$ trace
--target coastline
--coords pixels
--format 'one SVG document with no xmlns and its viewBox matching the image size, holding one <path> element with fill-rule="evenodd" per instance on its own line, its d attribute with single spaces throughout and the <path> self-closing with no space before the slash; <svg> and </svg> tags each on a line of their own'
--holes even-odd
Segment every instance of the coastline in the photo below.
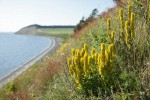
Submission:
<svg viewBox="0 0 150 100">
<path fill-rule="evenodd" d="M 43 52 L 32 59 L 25 64 L 18 67 L 18 69 L 17 69 L 11 73 L 7 75 L 2 79 L 0 81 L 0 88 L 1 88 L 6 84 L 12 81 L 24 72 L 30 67 L 34 64 L 39 61 L 44 57 L 47 55 L 51 55 L 58 47 L 60 44 L 60 40 L 56 39 L 58 38 L 51 37 L 52 41 L 51 45 L 50 46 L 50 47 L 43 51 Z"/>
</svg>

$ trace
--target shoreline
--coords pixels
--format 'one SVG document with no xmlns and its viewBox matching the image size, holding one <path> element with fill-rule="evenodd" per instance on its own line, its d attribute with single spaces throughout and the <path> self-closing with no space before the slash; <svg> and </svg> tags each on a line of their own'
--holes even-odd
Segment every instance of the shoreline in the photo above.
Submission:
<svg viewBox="0 0 150 100">
<path fill-rule="evenodd" d="M 51 45 L 48 47 L 50 48 L 48 48 L 38 55 L 29 61 L 24 64 L 20 66 L 15 70 L 11 73 L 5 76 L 0 81 L 0 88 L 1 88 L 8 83 L 12 81 L 19 76 L 34 64 L 39 61 L 43 59 L 41 58 L 43 58 L 47 55 L 49 55 L 53 54 L 53 52 L 57 49 L 60 44 L 60 40 L 56 39 L 58 38 L 51 37 L 52 41 Z"/>
</svg>

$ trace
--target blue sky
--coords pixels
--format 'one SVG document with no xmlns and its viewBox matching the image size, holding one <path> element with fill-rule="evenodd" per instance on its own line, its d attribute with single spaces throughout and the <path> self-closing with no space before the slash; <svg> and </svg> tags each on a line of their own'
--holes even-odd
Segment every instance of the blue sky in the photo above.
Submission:
<svg viewBox="0 0 150 100">
<path fill-rule="evenodd" d="M 31 25 L 32 24 L 51 25 L 76 25 L 83 16 L 88 17 L 91 12 L 94 8 L 97 8 L 99 10 L 99 14 L 100 13 L 108 8 L 110 8 L 114 6 L 113 0 L 0 0 L 0 32 L 14 32 L 25 26 Z"/>
</svg>

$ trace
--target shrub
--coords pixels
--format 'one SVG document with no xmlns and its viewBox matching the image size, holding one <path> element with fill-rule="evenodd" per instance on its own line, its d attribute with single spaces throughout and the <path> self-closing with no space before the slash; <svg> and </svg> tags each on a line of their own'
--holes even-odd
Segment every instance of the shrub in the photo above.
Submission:
<svg viewBox="0 0 150 100">
<path fill-rule="evenodd" d="M 84 46 L 81 50 L 73 48 L 72 50 L 72 54 L 71 58 L 68 58 L 68 67 L 71 79 L 75 84 L 78 90 L 87 95 L 87 96 L 92 95 L 104 97 L 106 96 L 110 96 L 114 94 L 119 95 L 115 97 L 118 98 L 129 98 L 131 99 L 135 97 L 142 98 L 146 98 L 146 93 L 144 89 L 143 91 L 143 87 L 149 87 L 145 85 L 141 82 L 142 78 L 140 76 L 144 67 L 144 62 L 149 55 L 148 54 L 150 49 L 149 32 L 145 30 L 149 30 L 147 22 L 147 21 L 143 23 L 146 23 L 142 27 L 144 34 L 139 33 L 139 27 L 135 26 L 138 22 L 139 24 L 138 16 L 138 12 L 134 11 L 134 6 L 136 5 L 130 5 L 130 1 L 128 1 L 129 4 L 126 12 L 126 9 L 120 8 L 119 12 L 119 30 L 111 30 L 114 29 L 112 25 L 114 20 L 110 18 L 108 18 L 107 23 L 107 34 L 102 36 L 103 37 L 105 41 L 95 42 L 97 43 L 92 45 L 94 45 L 94 47 L 98 47 L 100 43 L 101 46 L 99 51 L 97 48 L 90 49 L 92 48 L 86 44 L 84 44 Z M 96 41 L 101 40 L 101 36 L 96 37 L 96 39 L 95 39 L 93 31 L 91 33 L 92 38 L 96 40 Z M 147 11 L 146 16 L 149 16 L 149 12 Z M 146 10 L 149 10 L 149 6 L 147 6 Z M 117 20 L 115 24 L 118 24 Z M 144 40 L 143 37 L 147 37 Z M 141 39 L 139 38 L 142 37 Z M 142 92 L 143 94 L 140 93 Z"/>
</svg>

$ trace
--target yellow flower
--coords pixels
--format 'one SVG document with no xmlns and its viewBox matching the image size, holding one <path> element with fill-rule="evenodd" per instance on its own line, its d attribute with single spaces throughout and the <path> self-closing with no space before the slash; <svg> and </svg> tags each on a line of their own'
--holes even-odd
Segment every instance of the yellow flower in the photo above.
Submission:
<svg viewBox="0 0 150 100">
<path fill-rule="evenodd" d="M 77 54 L 78 59 L 80 59 L 81 55 L 80 57 L 80 51 L 78 49 Z"/>
<path fill-rule="evenodd" d="M 101 54 L 98 54 L 98 64 L 100 67 L 101 59 Z"/>
<path fill-rule="evenodd" d="M 87 44 L 84 44 L 84 48 L 85 52 L 88 52 L 88 48 Z"/>
<path fill-rule="evenodd" d="M 94 57 L 96 58 L 94 58 L 95 60 L 96 63 L 98 59 L 98 53 L 95 53 Z"/>
<path fill-rule="evenodd" d="M 110 59 L 113 59 L 113 57 L 115 54 L 115 47 L 113 43 L 111 44 L 110 44 L 108 48 L 109 48 L 109 53 Z"/>
<path fill-rule="evenodd" d="M 75 57 L 76 56 L 72 56 L 72 63 L 76 63 L 74 62 L 75 60 L 74 61 Z"/>
<path fill-rule="evenodd" d="M 131 37 L 134 38 L 135 37 L 134 26 L 134 19 L 135 15 L 132 11 L 131 16 Z"/>
<path fill-rule="evenodd" d="M 90 55 L 88 58 L 88 64 L 90 65 L 92 62 L 92 57 Z"/>
<path fill-rule="evenodd" d="M 103 66 L 104 65 L 100 64 L 98 70 L 100 76 L 102 74 L 102 70 Z"/>
<path fill-rule="evenodd" d="M 75 51 L 75 55 L 78 56 L 79 49 L 76 49 Z"/>
<path fill-rule="evenodd" d="M 103 63 L 105 63 L 105 44 L 103 43 L 101 43 L 101 52 L 102 56 L 101 54 L 102 62 Z"/>
<path fill-rule="evenodd" d="M 105 58 L 107 61 L 108 57 L 108 50 L 105 50 L 105 56 L 106 56 Z"/>
<path fill-rule="evenodd" d="M 89 69 L 88 64 L 88 54 L 86 52 L 84 55 L 84 73 L 88 73 Z"/>
<path fill-rule="evenodd" d="M 110 23 L 111 19 L 109 17 L 107 20 L 107 30 L 110 31 Z"/>
<path fill-rule="evenodd" d="M 76 67 L 76 83 L 79 84 L 81 83 L 81 73 L 80 69 Z"/>
<path fill-rule="evenodd" d="M 83 71 L 84 62 L 84 59 L 82 58 L 80 58 L 80 67 Z"/>
<path fill-rule="evenodd" d="M 108 31 L 107 35 L 108 33 L 108 38 L 110 38 L 110 29 L 111 31 L 110 25 L 111 19 L 109 17 L 107 20 L 107 33 Z"/>
<path fill-rule="evenodd" d="M 125 34 L 126 38 L 126 44 L 128 44 L 130 38 L 129 27 L 129 21 L 126 21 L 125 25 L 126 35 Z"/>
<path fill-rule="evenodd" d="M 74 70 L 74 66 L 72 65 L 69 66 L 69 71 L 72 76 L 75 71 Z"/>
<path fill-rule="evenodd" d="M 80 56 L 83 57 L 85 53 L 85 51 L 83 47 L 80 53 Z"/>
<path fill-rule="evenodd" d="M 95 48 L 92 48 L 91 53 L 91 55 L 95 54 Z"/>
<path fill-rule="evenodd" d="M 128 20 L 132 19 L 131 18 L 131 7 L 132 6 L 128 5 Z"/>
<path fill-rule="evenodd" d="M 119 13 L 120 20 L 123 20 L 123 10 L 124 9 L 120 8 Z"/>
<path fill-rule="evenodd" d="M 71 64 L 71 59 L 69 58 L 67 59 L 68 63 L 68 66 L 72 65 Z"/>
<path fill-rule="evenodd" d="M 72 56 L 76 55 L 75 54 L 75 49 L 73 47 L 72 52 Z"/>
<path fill-rule="evenodd" d="M 101 43 L 101 54 L 104 55 L 105 53 L 105 43 Z"/>
<path fill-rule="evenodd" d="M 78 57 L 75 57 L 74 61 L 76 66 L 78 66 L 79 62 L 79 61 Z"/>
<path fill-rule="evenodd" d="M 107 61 L 107 67 L 111 66 L 110 65 L 110 59 L 111 61 L 110 56 L 110 52 L 108 50 Z"/>
<path fill-rule="evenodd" d="M 111 33 L 111 40 L 113 44 L 114 42 L 114 38 L 115 32 L 113 30 Z"/>
<path fill-rule="evenodd" d="M 121 27 L 120 28 L 123 33 L 124 28 L 124 24 L 123 17 L 123 10 L 122 7 L 119 11 L 120 23 Z"/>
</svg>

